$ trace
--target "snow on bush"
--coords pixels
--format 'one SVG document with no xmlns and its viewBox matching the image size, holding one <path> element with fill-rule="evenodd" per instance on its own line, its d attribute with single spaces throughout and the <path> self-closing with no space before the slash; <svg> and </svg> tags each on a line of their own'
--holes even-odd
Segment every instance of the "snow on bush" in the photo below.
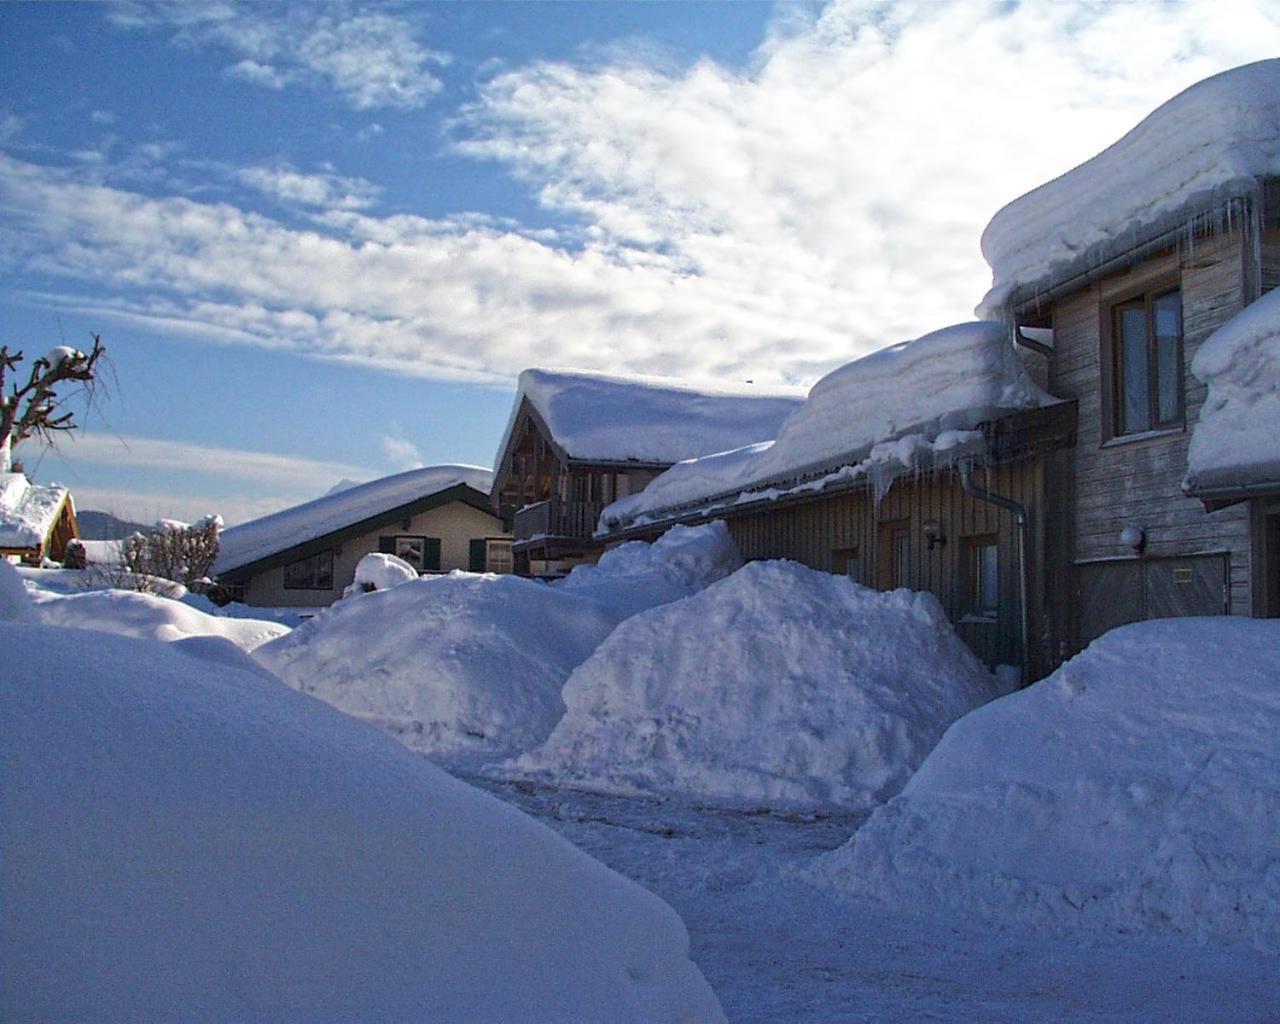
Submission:
<svg viewBox="0 0 1280 1024">
<path fill-rule="evenodd" d="M 928 910 L 943 902 L 993 919 L 1126 930 L 1161 929 L 1245 941 L 1276 952 L 1280 946 L 1280 623 L 1222 618 L 1166 620 L 1126 626 L 1107 634 L 1045 681 L 971 713 L 952 727 L 899 797 L 877 810 L 847 845 L 824 859 L 814 873 L 824 882 L 859 895 L 880 896 Z"/>
<path fill-rule="evenodd" d="M 254 656 L 289 684 L 384 727 L 420 752 L 514 755 L 543 741 L 565 711 L 560 692 L 572 669 L 586 659 L 622 618 L 644 607 L 685 596 L 741 563 L 722 523 L 678 532 L 666 543 L 627 545 L 603 557 L 599 566 L 578 569 L 554 585 L 511 576 L 452 573 L 346 599 L 295 629 L 290 635 L 257 650 Z"/>
<path fill-rule="evenodd" d="M 886 594 L 860 587 L 849 579 L 780 561 L 756 562 L 690 598 L 645 612 L 625 621 L 570 678 L 563 692 L 568 711 L 545 744 L 515 762 L 516 770 L 590 788 L 685 793 L 741 805 L 867 808 L 897 793 L 953 720 L 995 695 L 995 681 L 952 630 L 933 596 L 901 590 Z"/>
<path fill-rule="evenodd" d="M 356 593 L 378 590 L 387 590 L 403 583 L 418 579 L 419 575 L 416 569 L 406 561 L 392 554 L 375 552 L 363 556 L 356 565 L 353 583 L 344 590 L 344 597 Z"/>
<path fill-rule="evenodd" d="M 1188 453 L 1188 473 L 1184 486 L 1191 490 L 1280 480 L 1280 290 L 1273 290 L 1232 318 L 1205 341 L 1197 351 L 1191 366 L 1193 374 L 1208 386 L 1208 395 L 1193 431 Z"/>
<path fill-rule="evenodd" d="M 190 659 L 179 646 L 107 636 L 95 638 L 88 660 L 83 632 L 0 623 L 0 776 L 5 779 L 0 805 L 0 927 L 4 948 L 0 1003 L 11 1020 L 423 1021 L 640 1022 L 724 1020 L 712 992 L 687 957 L 688 936 L 671 908 L 514 810 L 446 776 L 379 733 L 262 676 Z"/>
</svg>

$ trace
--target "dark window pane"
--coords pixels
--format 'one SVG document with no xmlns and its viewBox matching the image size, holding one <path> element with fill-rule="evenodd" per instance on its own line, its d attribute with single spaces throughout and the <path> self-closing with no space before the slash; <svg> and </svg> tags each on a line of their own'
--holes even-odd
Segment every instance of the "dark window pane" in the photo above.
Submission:
<svg viewBox="0 0 1280 1024">
<path fill-rule="evenodd" d="M 908 574 L 910 543 L 909 534 L 905 531 L 895 532 L 893 539 L 894 581 L 896 587 L 908 587 Z"/>
<path fill-rule="evenodd" d="M 1146 312 L 1141 304 L 1122 307 L 1119 312 L 1119 331 L 1120 417 L 1121 433 L 1136 433 L 1151 429 L 1147 321 Z"/>
<path fill-rule="evenodd" d="M 999 602 L 998 569 L 998 549 L 996 543 L 983 543 L 977 550 L 977 558 L 976 575 L 978 584 L 977 611 L 984 616 L 995 617 L 998 611 Z"/>
<path fill-rule="evenodd" d="M 1175 291 L 1161 296 L 1154 301 L 1153 310 L 1156 341 L 1157 419 L 1162 424 L 1178 420 L 1181 415 L 1180 370 L 1181 354 L 1181 312 L 1180 293 Z"/>
</svg>

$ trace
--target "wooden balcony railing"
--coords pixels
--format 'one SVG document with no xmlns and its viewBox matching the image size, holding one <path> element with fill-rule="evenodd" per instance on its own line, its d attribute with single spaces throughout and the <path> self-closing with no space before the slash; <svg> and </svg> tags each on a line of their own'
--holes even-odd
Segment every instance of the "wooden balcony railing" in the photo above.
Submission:
<svg viewBox="0 0 1280 1024">
<path fill-rule="evenodd" d="M 525 506 L 515 513 L 513 527 L 513 537 L 516 542 L 540 536 L 555 537 L 588 538 L 593 534 L 603 507 L 599 502 L 563 502 L 553 499 Z"/>
</svg>

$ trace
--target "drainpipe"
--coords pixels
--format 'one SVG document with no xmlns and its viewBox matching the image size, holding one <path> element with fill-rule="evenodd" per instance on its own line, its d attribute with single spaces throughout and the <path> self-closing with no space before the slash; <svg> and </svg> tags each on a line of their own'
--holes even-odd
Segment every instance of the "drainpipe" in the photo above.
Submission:
<svg viewBox="0 0 1280 1024">
<path fill-rule="evenodd" d="M 1023 505 L 1009 498 L 980 489 L 971 480 L 971 463 L 962 461 L 959 465 L 960 482 L 964 492 L 978 500 L 993 504 L 1014 513 L 1017 528 L 1018 544 L 1018 569 L 1023 681 L 1024 685 L 1028 682 L 1029 668 L 1029 648 L 1030 632 L 1027 593 L 1027 547 L 1028 513 Z"/>
</svg>

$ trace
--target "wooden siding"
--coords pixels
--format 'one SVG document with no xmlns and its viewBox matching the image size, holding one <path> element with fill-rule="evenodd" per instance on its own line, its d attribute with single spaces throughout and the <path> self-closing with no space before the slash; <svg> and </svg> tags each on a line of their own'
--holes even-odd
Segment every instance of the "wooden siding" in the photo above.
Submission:
<svg viewBox="0 0 1280 1024">
<path fill-rule="evenodd" d="M 1070 522 L 1066 525 L 1073 562 L 1084 562 L 1132 554 L 1119 540 L 1120 530 L 1129 525 L 1141 527 L 1147 536 L 1146 555 L 1153 557 L 1189 555 L 1209 551 L 1227 551 L 1231 613 L 1250 614 L 1252 601 L 1249 571 L 1249 518 L 1247 508 L 1234 508 L 1206 514 L 1202 504 L 1181 494 L 1189 438 L 1206 396 L 1206 388 L 1190 372 L 1190 363 L 1203 340 L 1242 308 L 1249 288 L 1244 231 L 1197 239 L 1194 246 L 1145 261 L 1129 271 L 1106 278 L 1058 301 L 1052 311 L 1056 355 L 1053 376 L 1054 393 L 1079 401 L 1078 439 L 1071 470 Z M 1170 278 L 1181 283 L 1184 339 L 1185 428 L 1142 439 L 1108 441 L 1103 434 L 1102 352 L 1104 323 L 1112 303 L 1123 295 Z M 1263 245 L 1263 278 L 1279 269 L 1274 255 L 1268 271 L 1268 246 Z"/>
<path fill-rule="evenodd" d="M 949 472 L 896 482 L 877 506 L 870 491 L 859 491 L 785 504 L 726 519 L 730 532 L 746 559 L 789 558 L 823 571 L 843 573 L 846 561 L 855 550 L 862 584 L 885 589 L 882 525 L 899 522 L 907 525 L 909 550 L 905 585 L 935 595 L 960 634 L 988 665 L 1019 662 L 1018 534 L 1012 513 L 964 493 L 955 473 Z M 1045 601 L 1045 564 L 1058 564 L 1060 556 L 1048 563 L 1036 553 L 1045 551 L 1044 466 L 1054 462 L 1053 455 L 975 472 L 975 484 L 1024 504 L 1030 515 L 1028 543 L 1028 581 L 1032 642 L 1030 678 L 1038 678 L 1056 663 L 1061 625 L 1055 618 L 1060 614 Z M 998 538 L 999 612 L 994 623 L 972 615 L 965 538 L 989 536 Z M 932 519 L 941 524 L 945 541 L 930 550 L 923 526 Z"/>
</svg>

